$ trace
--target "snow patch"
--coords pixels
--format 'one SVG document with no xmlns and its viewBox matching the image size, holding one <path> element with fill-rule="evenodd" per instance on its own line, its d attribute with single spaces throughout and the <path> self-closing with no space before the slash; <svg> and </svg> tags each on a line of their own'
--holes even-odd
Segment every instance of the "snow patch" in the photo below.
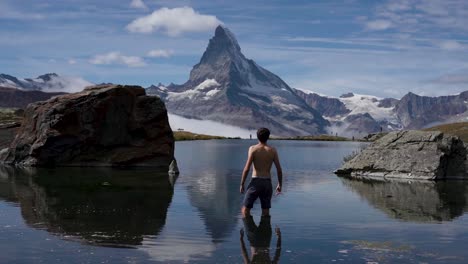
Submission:
<svg viewBox="0 0 468 264">
<path fill-rule="evenodd" d="M 352 111 L 347 115 L 351 115 L 363 113 L 369 113 L 375 120 L 379 121 L 386 120 L 390 122 L 394 122 L 397 123 L 397 119 L 392 107 L 390 108 L 379 107 L 378 104 L 383 99 L 375 96 L 354 94 L 354 96 L 345 98 L 339 98 L 345 105 L 348 110 Z"/>
<path fill-rule="evenodd" d="M 255 135 L 256 131 L 251 131 L 239 127 L 228 125 L 222 123 L 209 120 L 204 120 L 190 119 L 169 113 L 168 115 L 171 128 L 175 131 L 179 129 L 183 129 L 187 131 L 200 134 L 204 134 L 218 136 L 230 137 L 234 137 L 249 138 L 251 134 Z"/>
<path fill-rule="evenodd" d="M 206 80 L 199 84 L 195 89 L 196 90 L 205 90 L 205 89 L 221 85 L 214 79 L 206 79 Z"/>
</svg>

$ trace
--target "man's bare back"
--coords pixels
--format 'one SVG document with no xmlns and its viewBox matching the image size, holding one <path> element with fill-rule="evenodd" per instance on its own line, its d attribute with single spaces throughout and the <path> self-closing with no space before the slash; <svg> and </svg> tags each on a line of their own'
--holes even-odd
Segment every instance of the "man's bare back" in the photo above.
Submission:
<svg viewBox="0 0 468 264">
<path fill-rule="evenodd" d="M 244 185 L 252 163 L 254 166 L 252 178 L 244 198 L 244 205 L 242 208 L 242 212 L 244 216 L 249 215 L 255 201 L 258 197 L 260 199 L 262 208 L 262 215 L 269 215 L 269 210 L 271 206 L 272 187 L 271 184 L 271 170 L 272 164 L 275 164 L 278 178 L 278 184 L 276 188 L 277 193 L 281 192 L 282 184 L 282 170 L 276 149 L 266 144 L 270 134 L 269 130 L 265 128 L 262 128 L 257 131 L 257 136 L 259 140 L 259 144 L 249 147 L 248 158 L 243 171 L 241 181 L 240 192 L 244 194 Z"/>
<path fill-rule="evenodd" d="M 271 178 L 271 168 L 274 161 L 278 157 L 276 149 L 270 146 L 260 143 L 250 147 L 249 150 L 251 153 L 253 160 L 253 172 L 252 177 Z"/>
</svg>

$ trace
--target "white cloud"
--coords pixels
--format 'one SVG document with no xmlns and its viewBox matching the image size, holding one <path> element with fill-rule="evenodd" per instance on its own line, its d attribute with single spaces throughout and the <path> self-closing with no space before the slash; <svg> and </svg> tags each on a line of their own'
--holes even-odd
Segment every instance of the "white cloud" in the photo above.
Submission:
<svg viewBox="0 0 468 264">
<path fill-rule="evenodd" d="M 213 30 L 217 26 L 222 23 L 215 16 L 207 15 L 203 15 L 197 12 L 193 9 L 189 7 L 171 8 L 162 8 L 155 11 L 151 14 L 137 19 L 130 23 L 127 28 L 130 32 L 149 33 L 157 31 L 162 31 L 166 34 L 173 37 L 180 35 L 186 32 L 200 32 Z"/>
<path fill-rule="evenodd" d="M 391 22 L 393 28 L 403 32 L 422 33 L 430 35 L 447 33 L 447 30 L 453 30 L 453 34 L 466 33 L 468 29 L 466 26 L 468 23 L 468 2 L 465 0 L 390 0 L 382 4 L 378 5 L 374 16 L 374 20 L 386 20 Z M 378 28 L 378 24 L 374 25 Z"/>
<path fill-rule="evenodd" d="M 435 79 L 428 81 L 430 82 L 438 84 L 449 85 L 455 85 L 468 84 L 468 70 L 463 70 L 465 71 L 461 71 L 454 73 L 443 75 Z"/>
<path fill-rule="evenodd" d="M 174 53 L 174 51 L 172 50 L 156 49 L 148 52 L 147 56 L 149 57 L 156 58 L 167 58 L 171 57 Z"/>
<path fill-rule="evenodd" d="M 168 114 L 169 121 L 170 125 L 173 130 L 183 129 L 190 132 L 210 135 L 230 137 L 234 137 L 249 138 L 250 135 L 255 133 L 255 131 L 250 131 L 246 129 L 208 120 L 202 120 L 190 119 L 186 118 L 176 115 L 172 114 Z"/>
<path fill-rule="evenodd" d="M 133 56 L 127 56 L 123 55 L 119 52 L 111 52 L 104 54 L 96 55 L 89 61 L 91 64 L 100 65 L 108 65 L 117 64 L 126 65 L 130 67 L 141 67 L 147 65 L 141 57 Z"/>
<path fill-rule="evenodd" d="M 74 59 L 69 59 L 68 62 L 69 63 L 67 64 L 74 65 L 78 62 Z"/>
<path fill-rule="evenodd" d="M 144 0 L 132 0 L 130 4 L 131 7 L 133 8 L 142 9 L 146 9 L 144 10 L 148 9 L 148 8 L 144 2 L 142 1 Z"/>
<path fill-rule="evenodd" d="M 56 77 L 52 77 L 51 80 L 41 89 L 45 92 L 68 92 L 70 93 L 82 91 L 85 87 L 93 85 L 94 84 L 88 81 L 87 81 L 80 77 L 68 76 L 60 76 Z"/>
<path fill-rule="evenodd" d="M 438 44 L 441 49 L 449 51 L 455 51 L 462 50 L 466 47 L 464 45 L 459 42 L 455 40 L 445 40 L 438 43 Z"/>
<path fill-rule="evenodd" d="M 370 30 L 376 30 L 376 31 L 380 30 L 384 30 L 388 29 L 392 27 L 392 22 L 388 20 L 383 20 L 379 19 L 379 20 L 368 21 L 366 24 L 366 28 Z"/>
<path fill-rule="evenodd" d="M 25 12 L 14 9 L 5 3 L 1 2 L 3 3 L 0 3 L 0 18 L 8 19 L 21 20 L 40 20 L 44 19 L 44 15 L 37 13 L 33 13 Z"/>
</svg>

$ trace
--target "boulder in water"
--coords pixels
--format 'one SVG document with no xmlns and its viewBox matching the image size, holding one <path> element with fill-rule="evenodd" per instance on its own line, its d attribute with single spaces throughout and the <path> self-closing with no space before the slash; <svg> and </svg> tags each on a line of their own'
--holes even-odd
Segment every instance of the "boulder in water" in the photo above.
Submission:
<svg viewBox="0 0 468 264">
<path fill-rule="evenodd" d="M 448 135 L 438 131 L 400 131 L 398 132 L 392 132 L 379 139 L 363 150 L 356 156 L 347 162 L 339 169 L 335 173 L 339 175 L 347 175 L 353 177 L 378 178 L 401 178 L 430 180 L 453 179 L 468 179 L 465 163 L 467 155 L 467 151 L 462 140 L 456 136 Z"/>
<path fill-rule="evenodd" d="M 167 111 L 163 102 L 157 97 L 147 96 L 144 89 L 138 86 L 106 85 L 87 87 L 84 91 L 55 97 L 46 101 L 31 104 L 26 108 L 23 122 L 15 139 L 8 150 L 1 153 L 0 159 L 3 163 L 24 166 L 143 166 L 160 167 L 167 170 L 170 163 L 174 157 L 174 141 L 173 134 L 168 121 Z"/>
</svg>

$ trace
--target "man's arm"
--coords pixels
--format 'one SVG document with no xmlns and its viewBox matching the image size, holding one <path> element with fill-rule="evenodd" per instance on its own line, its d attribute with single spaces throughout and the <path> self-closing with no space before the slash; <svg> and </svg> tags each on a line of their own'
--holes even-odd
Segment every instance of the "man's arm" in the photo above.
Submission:
<svg viewBox="0 0 468 264">
<path fill-rule="evenodd" d="M 244 185 L 248 174 L 250 170 L 251 165 L 253 161 L 253 154 L 252 156 L 253 149 L 254 148 L 250 147 L 248 153 L 248 158 L 243 171 L 240 186 L 240 192 L 243 193 L 244 193 Z"/>
<path fill-rule="evenodd" d="M 283 174 L 281 165 L 279 159 L 278 153 L 275 148 L 274 153 L 274 162 L 277 172 L 278 181 L 278 185 L 276 189 L 277 192 L 280 193 L 282 189 L 282 184 Z"/>
</svg>

